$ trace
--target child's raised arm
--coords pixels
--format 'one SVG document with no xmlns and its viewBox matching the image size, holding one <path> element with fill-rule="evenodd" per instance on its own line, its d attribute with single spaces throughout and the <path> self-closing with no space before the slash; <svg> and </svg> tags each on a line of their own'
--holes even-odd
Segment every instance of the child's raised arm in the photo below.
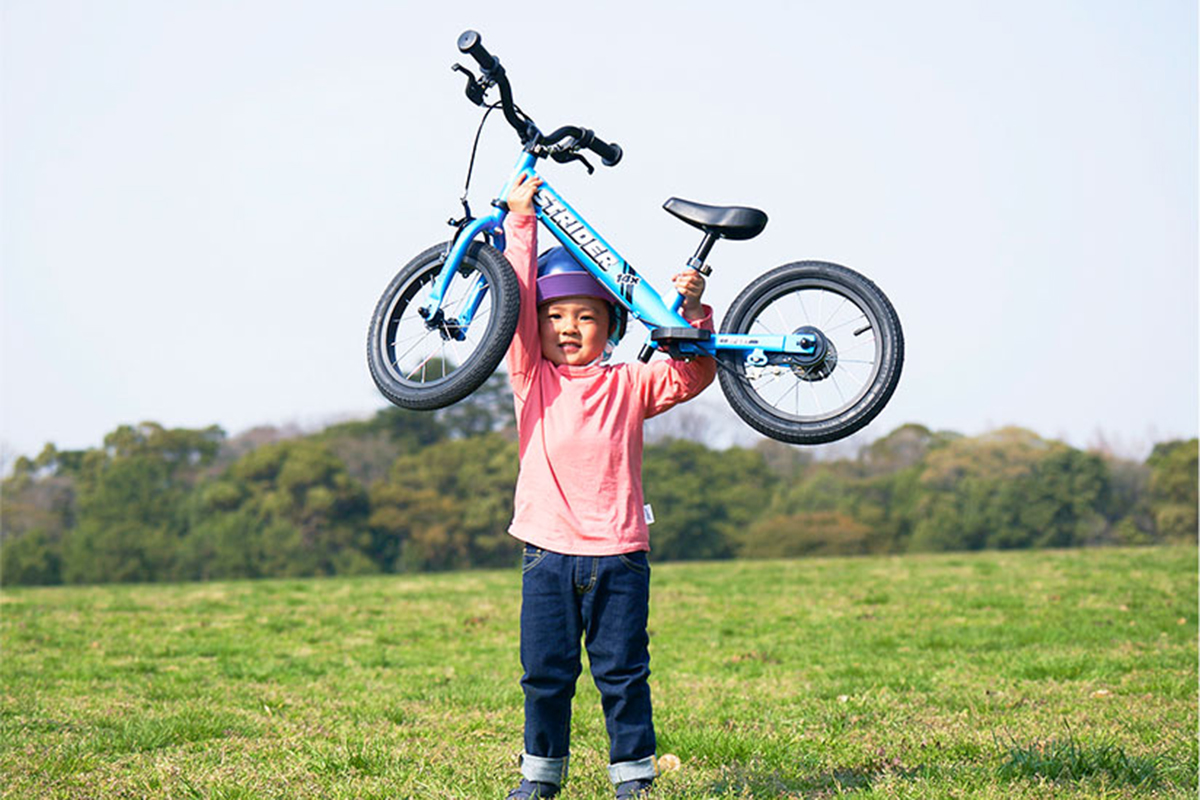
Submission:
<svg viewBox="0 0 1200 800">
<path fill-rule="evenodd" d="M 533 205 L 533 197 L 543 180 L 523 172 L 513 186 L 507 199 L 509 212 L 505 220 L 506 246 L 505 255 L 515 271 L 520 286 L 520 313 L 516 330 L 507 355 L 507 364 L 511 383 L 515 394 L 523 400 L 533 373 L 542 356 L 538 325 L 536 302 L 537 257 L 537 222 Z"/>
</svg>

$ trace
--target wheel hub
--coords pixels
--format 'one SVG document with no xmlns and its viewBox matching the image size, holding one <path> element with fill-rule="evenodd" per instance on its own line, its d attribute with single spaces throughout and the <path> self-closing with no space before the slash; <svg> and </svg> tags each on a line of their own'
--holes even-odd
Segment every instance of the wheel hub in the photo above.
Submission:
<svg viewBox="0 0 1200 800">
<path fill-rule="evenodd" d="M 425 321 L 426 329 L 438 332 L 444 341 L 463 341 L 465 337 L 465 332 L 455 317 L 446 317 L 441 308 L 431 315 L 426 307 L 418 308 L 418 313 Z"/>
<path fill-rule="evenodd" d="M 789 354 L 781 357 L 781 362 L 788 365 L 793 373 L 801 380 L 812 382 L 823 380 L 833 373 L 837 363 L 837 350 L 833 343 L 815 326 L 804 326 L 795 330 L 794 334 L 814 337 L 816 341 L 812 354 Z"/>
</svg>

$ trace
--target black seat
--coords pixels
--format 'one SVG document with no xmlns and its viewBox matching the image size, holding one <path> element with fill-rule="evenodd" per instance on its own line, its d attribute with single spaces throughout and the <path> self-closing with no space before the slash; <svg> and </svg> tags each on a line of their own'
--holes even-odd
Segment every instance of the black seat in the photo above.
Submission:
<svg viewBox="0 0 1200 800">
<path fill-rule="evenodd" d="M 743 240 L 755 237 L 763 230 L 768 220 L 767 215 L 762 211 L 754 208 L 731 206 L 711 206 L 672 197 L 664 203 L 663 208 L 673 215 L 687 223 L 704 231 L 731 240 Z"/>
</svg>

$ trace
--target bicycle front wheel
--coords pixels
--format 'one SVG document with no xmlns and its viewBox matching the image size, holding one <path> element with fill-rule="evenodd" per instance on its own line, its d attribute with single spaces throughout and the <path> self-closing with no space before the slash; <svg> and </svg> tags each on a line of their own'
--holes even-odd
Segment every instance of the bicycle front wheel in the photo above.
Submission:
<svg viewBox="0 0 1200 800">
<path fill-rule="evenodd" d="M 807 334 L 818 338 L 820 356 L 817 360 L 779 353 L 720 355 L 720 385 L 734 411 L 749 425 L 769 437 L 794 444 L 820 444 L 841 439 L 864 427 L 884 408 L 898 384 L 905 349 L 899 319 L 887 297 L 867 278 L 845 267 L 827 262 L 806 261 L 780 266 L 751 283 L 735 300 L 721 325 L 724 333 L 767 335 Z"/>
<path fill-rule="evenodd" d="M 480 242 L 472 242 L 449 285 L 437 315 L 429 316 L 430 294 L 444 266 L 442 260 L 448 245 L 433 245 L 409 262 L 392 280 L 376 306 L 368 332 L 367 351 L 370 374 L 383 396 L 397 406 L 417 410 L 435 410 L 464 399 L 487 380 L 506 353 L 517 323 L 520 299 L 517 278 L 505 257 L 497 249 Z M 469 324 L 460 324 L 471 308 L 475 309 Z"/>
</svg>

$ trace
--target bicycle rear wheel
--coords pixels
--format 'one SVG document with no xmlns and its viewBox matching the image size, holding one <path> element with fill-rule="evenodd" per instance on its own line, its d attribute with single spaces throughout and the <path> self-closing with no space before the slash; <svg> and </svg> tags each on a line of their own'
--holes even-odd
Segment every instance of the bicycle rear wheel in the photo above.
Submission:
<svg viewBox="0 0 1200 800">
<path fill-rule="evenodd" d="M 417 410 L 432 410 L 445 407 L 466 397 L 486 381 L 504 356 L 513 335 L 519 312 L 519 286 L 511 266 L 498 250 L 481 242 L 472 242 L 440 305 L 441 313 L 436 319 L 428 319 L 421 313 L 429 304 L 429 295 L 444 266 L 442 262 L 448 244 L 433 245 L 410 261 L 393 279 L 377 303 L 368 331 L 367 351 L 370 374 L 383 396 L 397 406 Z M 469 326 L 463 329 L 458 322 L 471 303 L 471 296 L 482 287 L 482 298 Z"/>
<path fill-rule="evenodd" d="M 755 359 L 728 353 L 720 355 L 720 385 L 734 411 L 750 426 L 773 439 L 796 444 L 818 444 L 842 439 L 865 426 L 883 409 L 899 383 L 904 347 L 900 322 L 888 298 L 868 279 L 844 266 L 818 261 L 805 261 L 784 265 L 755 280 L 735 299 L 722 324 L 723 333 L 771 335 L 817 334 L 822 358 L 815 362 L 788 354 L 766 353 Z"/>
</svg>

